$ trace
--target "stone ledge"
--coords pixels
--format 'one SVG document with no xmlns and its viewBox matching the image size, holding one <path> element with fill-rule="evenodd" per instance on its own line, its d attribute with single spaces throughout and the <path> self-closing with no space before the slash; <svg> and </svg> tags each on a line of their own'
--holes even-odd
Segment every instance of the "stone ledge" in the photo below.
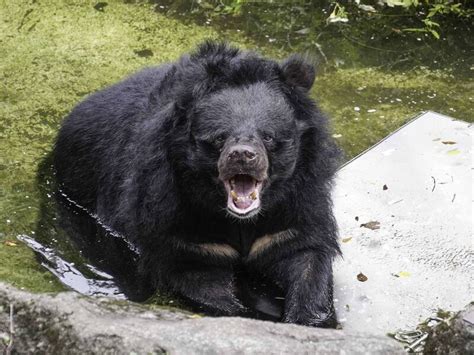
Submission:
<svg viewBox="0 0 474 355">
<path fill-rule="evenodd" d="M 252 354 L 263 353 L 267 354 L 298 353 L 338 354 L 346 353 L 357 354 L 404 353 L 400 345 L 387 337 L 370 335 L 339 330 L 320 329 L 248 319 L 224 317 L 220 318 L 203 317 L 195 318 L 188 313 L 166 309 L 152 311 L 134 303 L 113 301 L 106 299 L 88 298 L 72 292 L 67 292 L 54 295 L 28 293 L 0 283 L 0 334 L 7 332 L 9 325 L 9 305 L 14 304 L 14 353 L 34 353 L 103 354 L 107 353 L 122 354 L 138 353 L 209 354 Z"/>
</svg>

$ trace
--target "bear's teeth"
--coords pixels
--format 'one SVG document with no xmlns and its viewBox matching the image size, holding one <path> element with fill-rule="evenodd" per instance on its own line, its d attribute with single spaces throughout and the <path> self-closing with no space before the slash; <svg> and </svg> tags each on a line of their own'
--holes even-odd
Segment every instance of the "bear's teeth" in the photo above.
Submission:
<svg viewBox="0 0 474 355">
<path fill-rule="evenodd" d="M 255 190 L 248 196 L 253 200 L 256 200 L 257 198 L 257 194 Z"/>
<path fill-rule="evenodd" d="M 231 195 L 234 201 L 238 201 L 239 198 L 237 194 L 234 190 L 231 190 Z"/>
</svg>

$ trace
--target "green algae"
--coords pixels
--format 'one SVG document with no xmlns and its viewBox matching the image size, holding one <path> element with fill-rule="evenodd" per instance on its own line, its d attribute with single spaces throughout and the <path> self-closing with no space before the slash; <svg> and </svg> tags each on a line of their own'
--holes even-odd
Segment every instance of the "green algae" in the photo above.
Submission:
<svg viewBox="0 0 474 355">
<path fill-rule="evenodd" d="M 35 292 L 55 292 L 64 290 L 64 288 L 53 275 L 39 265 L 36 261 L 34 253 L 27 246 L 17 242 L 17 246 L 7 246 L 11 243 L 5 243 L 6 239 L 2 238 L 2 243 L 0 246 L 0 280 L 11 284 L 21 289 L 26 289 Z"/>
<path fill-rule="evenodd" d="M 452 116 L 470 122 L 474 121 L 471 109 L 474 102 L 474 95 L 472 95 L 473 83 L 466 81 L 456 81 L 445 71 L 422 69 L 413 70 L 409 72 L 386 72 L 379 69 L 369 68 L 348 68 L 325 74 L 319 77 L 312 92 L 318 99 L 324 111 L 329 113 L 333 120 L 333 129 L 336 138 L 345 151 L 347 158 L 352 158 L 404 124 L 418 113 L 429 110 Z"/>
<path fill-rule="evenodd" d="M 20 243 L 16 246 L 9 246 L 4 242 L 16 239 L 17 234 L 33 234 L 39 211 L 39 192 L 35 182 L 37 166 L 50 150 L 60 121 L 75 104 L 86 95 L 114 82 L 140 68 L 176 59 L 180 54 L 189 50 L 199 41 L 218 36 L 211 28 L 187 25 L 155 13 L 148 4 L 128 4 L 121 2 L 110 2 L 103 11 L 95 10 L 93 2 L 73 1 L 42 2 L 30 1 L 20 2 L 0 1 L 0 122 L 0 278 L 18 287 L 38 291 L 53 291 L 61 289 L 57 281 L 38 264 L 30 250 Z M 141 55 L 145 49 L 153 52 L 152 56 Z"/>
<path fill-rule="evenodd" d="M 36 183 L 37 167 L 50 151 L 60 122 L 76 103 L 88 94 L 106 86 L 141 68 L 173 60 L 206 38 L 227 39 L 244 48 L 254 48 L 266 55 L 281 59 L 300 47 L 293 48 L 272 44 L 262 31 L 240 31 L 236 28 L 223 29 L 216 24 L 200 23 L 185 16 L 179 18 L 155 11 L 157 6 L 145 2 L 109 1 L 106 6 L 97 6 L 95 1 L 27 1 L 15 2 L 0 0 L 0 132 L 0 279 L 16 286 L 34 291 L 58 291 L 64 288 L 37 261 L 32 252 L 15 238 L 20 234 L 34 235 L 40 215 L 40 201 L 44 198 Z M 437 70 L 419 67 L 415 70 L 405 71 L 359 65 L 355 66 L 333 66 L 321 70 L 311 93 L 332 120 L 334 135 L 345 151 L 347 160 L 375 143 L 423 110 L 433 110 L 472 122 L 473 81 L 453 73 L 452 68 Z M 355 49 L 344 43 L 341 52 L 349 52 Z"/>
</svg>

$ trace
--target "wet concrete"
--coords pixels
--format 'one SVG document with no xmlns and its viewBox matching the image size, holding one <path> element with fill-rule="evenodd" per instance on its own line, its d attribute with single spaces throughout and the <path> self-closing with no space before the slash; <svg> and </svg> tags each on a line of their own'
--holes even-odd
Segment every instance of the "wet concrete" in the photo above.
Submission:
<svg viewBox="0 0 474 355">
<path fill-rule="evenodd" d="M 334 196 L 336 217 L 339 224 L 342 249 L 344 258 L 336 263 L 335 271 L 337 310 L 344 329 L 383 334 L 403 329 L 414 329 L 416 325 L 440 309 L 458 311 L 474 299 L 473 285 L 472 192 L 472 125 L 452 118 L 431 112 L 427 112 L 409 123 L 380 143 L 348 163 L 339 171 Z"/>
</svg>

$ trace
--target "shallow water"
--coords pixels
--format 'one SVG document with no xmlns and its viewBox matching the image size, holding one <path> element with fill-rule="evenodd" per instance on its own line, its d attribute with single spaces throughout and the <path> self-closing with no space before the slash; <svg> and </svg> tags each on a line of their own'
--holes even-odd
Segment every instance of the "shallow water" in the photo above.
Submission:
<svg viewBox="0 0 474 355">
<path fill-rule="evenodd" d="M 196 7 L 196 2 L 173 2 L 155 1 L 151 4 L 109 3 L 101 12 L 82 2 L 59 2 L 55 5 L 32 2 L 19 4 L 2 3 L 0 14 L 0 121 L 0 278 L 20 287 L 41 291 L 52 291 L 62 289 L 56 277 L 69 286 L 87 294 L 105 294 L 122 297 L 125 280 L 136 277 L 125 272 L 111 280 L 100 248 L 94 248 L 99 242 L 113 245 L 107 247 L 127 251 L 119 255 L 133 266 L 134 254 L 123 241 L 93 221 L 89 215 L 64 201 L 69 217 L 63 218 L 55 205 L 52 181 L 42 166 L 37 179 L 38 165 L 45 164 L 61 120 L 79 100 L 89 93 L 114 82 L 136 69 L 174 59 L 206 37 L 229 39 L 241 46 L 256 49 L 266 55 L 282 58 L 295 51 L 306 52 L 318 62 L 319 73 L 312 94 L 332 119 L 334 135 L 350 158 L 376 142 L 420 111 L 430 109 L 472 122 L 473 87 L 472 26 L 462 23 L 446 32 L 440 41 L 434 41 L 423 34 L 418 36 L 398 35 L 384 30 L 372 31 L 362 22 L 351 26 L 334 27 L 326 25 L 327 11 L 311 10 L 311 5 L 295 5 L 290 11 L 282 5 L 258 3 L 246 4 L 239 15 L 218 16 Z M 39 261 L 56 276 L 40 266 L 26 247 L 17 241 L 17 236 L 38 252 Z M 73 241 L 76 233 L 90 238 Z M 77 224 L 84 228 L 77 233 L 70 226 Z M 83 256 L 86 247 L 97 252 Z M 89 219 L 89 223 L 74 223 L 76 219 Z M 145 298 L 141 291 L 129 297 Z"/>
</svg>

